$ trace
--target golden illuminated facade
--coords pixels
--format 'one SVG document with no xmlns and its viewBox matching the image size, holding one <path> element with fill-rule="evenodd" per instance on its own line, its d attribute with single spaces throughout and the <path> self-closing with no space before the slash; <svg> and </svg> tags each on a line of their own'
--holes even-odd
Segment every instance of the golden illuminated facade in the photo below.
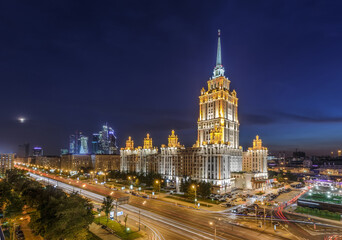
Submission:
<svg viewBox="0 0 342 240">
<path fill-rule="evenodd" d="M 210 143 L 213 144 L 225 144 L 233 147 L 234 148 L 239 148 L 239 125 L 237 109 L 238 111 L 238 98 L 235 90 L 230 91 L 230 80 L 224 76 L 225 71 L 222 65 L 221 54 L 220 33 L 219 31 L 218 44 L 216 66 L 213 72 L 213 77 L 207 82 L 208 86 L 206 91 L 203 87 L 199 99 L 199 108 L 198 131 L 198 138 L 197 145 L 202 146 Z"/>
<path fill-rule="evenodd" d="M 250 172 L 266 173 L 267 175 L 267 162 L 268 150 L 267 148 L 262 146 L 262 141 L 259 137 L 258 134 L 255 139 L 253 141 L 253 147 L 249 147 L 247 151 L 243 153 L 243 171 Z"/>
<path fill-rule="evenodd" d="M 152 148 L 152 140 L 148 134 L 144 141 L 144 148 L 134 148 L 133 142 L 130 138 L 126 144 L 126 148 L 122 148 L 120 152 L 121 156 L 121 170 L 129 172 L 133 171 L 137 172 L 141 171 L 145 173 L 152 171 L 158 172 L 164 177 L 172 181 L 178 183 L 184 178 L 190 178 L 194 180 L 209 182 L 213 184 L 213 192 L 218 193 L 229 192 L 236 182 L 235 176 L 240 177 L 242 173 L 242 149 L 239 145 L 238 99 L 236 91 L 230 89 L 230 81 L 225 75 L 225 71 L 222 65 L 221 52 L 220 32 L 219 31 L 216 63 L 212 78 L 207 81 L 207 89 L 202 88 L 200 92 L 199 102 L 198 134 L 196 143 L 191 147 L 186 148 L 179 143 L 178 137 L 173 130 L 169 136 L 168 141 L 168 145 L 162 145 L 159 154 L 157 148 Z M 267 171 L 265 159 L 268 159 L 263 157 L 263 161 L 258 168 L 261 171 Z M 255 148 L 259 147 L 259 139 L 257 139 Z M 248 151 L 266 151 L 254 149 Z M 146 162 L 151 167 L 145 167 Z M 266 155 L 262 155 L 267 157 L 267 150 Z"/>
<path fill-rule="evenodd" d="M 121 149 L 120 152 L 121 159 L 120 164 L 120 170 L 126 172 L 130 172 L 145 173 L 143 174 L 158 172 L 158 148 L 153 147 L 152 139 L 148 133 L 145 139 L 144 137 L 143 147 L 139 146 L 136 148 L 134 148 L 134 143 L 130 136 L 126 143 L 126 147 Z"/>
<path fill-rule="evenodd" d="M 158 172 L 163 176 L 171 180 L 178 180 L 177 177 L 180 176 L 184 176 L 183 173 L 184 175 L 183 168 L 184 170 L 183 157 L 182 152 L 185 150 L 184 146 L 179 143 L 178 140 L 178 136 L 176 135 L 174 130 L 173 129 L 170 136 L 169 134 L 168 140 L 168 144 L 167 146 L 163 144 L 161 147 L 161 151 L 159 165 L 159 170 Z"/>
</svg>

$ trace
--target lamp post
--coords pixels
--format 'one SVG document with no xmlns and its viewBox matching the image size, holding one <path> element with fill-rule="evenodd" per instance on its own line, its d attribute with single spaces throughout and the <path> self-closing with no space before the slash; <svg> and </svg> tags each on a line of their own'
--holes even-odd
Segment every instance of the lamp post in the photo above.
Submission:
<svg viewBox="0 0 342 240">
<path fill-rule="evenodd" d="M 197 196 L 197 190 L 196 185 L 193 184 L 192 186 L 192 190 L 193 188 L 195 192 L 195 199 L 194 200 L 195 206 L 196 208 Z"/>
<path fill-rule="evenodd" d="M 209 225 L 214 227 L 214 240 L 216 240 L 216 236 L 217 228 L 216 229 L 217 225 L 217 222 L 222 219 L 219 219 L 221 218 L 218 219 L 214 222 L 211 221 L 210 220 Z"/>
<path fill-rule="evenodd" d="M 159 194 L 160 192 L 160 184 L 161 184 L 159 180 L 156 180 L 155 183 L 158 184 Z"/>
</svg>

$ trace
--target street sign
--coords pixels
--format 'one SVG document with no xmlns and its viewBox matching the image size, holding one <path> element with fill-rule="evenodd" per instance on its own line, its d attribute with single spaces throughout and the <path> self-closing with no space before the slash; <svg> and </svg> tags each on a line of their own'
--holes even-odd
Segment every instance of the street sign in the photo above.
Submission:
<svg viewBox="0 0 342 240">
<path fill-rule="evenodd" d="M 117 213 L 117 216 L 119 216 L 123 215 L 123 211 L 121 211 Z"/>
<path fill-rule="evenodd" d="M 110 214 L 110 219 L 113 220 L 114 218 L 114 211 L 111 211 Z"/>
</svg>

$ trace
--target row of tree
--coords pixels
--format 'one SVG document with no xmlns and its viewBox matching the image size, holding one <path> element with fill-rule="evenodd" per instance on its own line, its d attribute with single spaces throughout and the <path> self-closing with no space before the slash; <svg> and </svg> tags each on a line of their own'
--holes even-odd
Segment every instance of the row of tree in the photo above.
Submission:
<svg viewBox="0 0 342 240">
<path fill-rule="evenodd" d="M 146 185 L 147 186 L 154 186 L 156 180 L 159 180 L 161 183 L 161 187 L 163 187 L 166 181 L 162 181 L 163 179 L 161 175 L 162 174 L 154 173 L 148 173 L 148 174 L 132 172 L 130 173 L 118 171 L 110 171 L 108 174 L 108 178 L 116 179 L 120 179 L 126 181 L 127 181 L 128 184 L 132 184 L 136 186 L 140 185 L 142 183 Z"/>
<path fill-rule="evenodd" d="M 207 198 L 209 195 L 210 197 L 212 185 L 210 183 L 202 181 L 200 182 L 195 181 L 191 179 L 187 179 L 189 180 L 184 180 L 181 182 L 180 191 L 186 193 L 191 197 L 195 197 L 195 194 L 203 198 Z"/>
<path fill-rule="evenodd" d="M 285 171 L 280 170 L 279 172 L 272 171 L 268 171 L 269 178 L 276 178 L 278 182 L 293 181 L 297 181 L 297 177 L 298 178 L 295 174 L 293 174 L 289 171 L 283 172 Z"/>
<path fill-rule="evenodd" d="M 68 195 L 61 190 L 51 186 L 44 186 L 37 182 L 26 177 L 23 172 L 17 170 L 13 170 L 7 173 L 7 177 L 0 182 L 0 203 L 5 217 L 15 217 L 22 213 L 24 204 L 36 210 L 31 213 L 31 220 L 29 225 L 36 235 L 40 235 L 49 240 L 72 239 L 88 239 L 88 227 L 93 221 L 94 217 L 92 213 L 93 205 L 86 199 L 75 193 Z"/>
</svg>

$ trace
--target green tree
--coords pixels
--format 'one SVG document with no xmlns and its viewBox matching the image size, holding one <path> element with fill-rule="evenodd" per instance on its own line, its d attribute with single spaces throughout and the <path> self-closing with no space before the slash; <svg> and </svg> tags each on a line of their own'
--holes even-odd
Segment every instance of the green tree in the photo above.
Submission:
<svg viewBox="0 0 342 240">
<path fill-rule="evenodd" d="M 77 194 L 71 194 L 69 197 L 65 196 L 58 198 L 52 197 L 49 203 L 43 207 L 39 213 L 40 215 L 35 219 L 38 226 L 41 230 L 42 235 L 47 239 L 55 240 L 66 239 L 85 239 L 88 233 L 88 228 L 89 224 L 93 222 L 94 217 L 91 211 L 92 211 L 93 205 L 87 200 L 81 197 Z"/>
<path fill-rule="evenodd" d="M 128 218 L 128 214 L 127 213 L 124 220 L 125 224 L 125 230 L 126 232 L 127 226 L 126 228 Z"/>
<path fill-rule="evenodd" d="M 8 199 L 9 200 L 7 206 L 6 204 L 5 212 L 5 216 L 10 218 L 14 218 L 20 214 L 22 213 L 22 211 L 24 204 L 20 197 L 18 193 L 14 192 L 11 192 L 11 194 Z"/>
<path fill-rule="evenodd" d="M 3 180 L 1 181 L 0 182 L 0 207 L 3 209 L 7 202 L 8 204 L 8 199 L 10 198 L 11 194 L 11 186 L 7 181 Z"/>
<path fill-rule="evenodd" d="M 135 180 L 135 181 L 134 185 L 137 186 L 139 186 L 140 182 L 138 178 Z"/>
<path fill-rule="evenodd" d="M 207 198 L 209 195 L 210 197 L 212 185 L 211 184 L 207 182 L 202 181 L 199 183 L 198 194 L 203 198 Z"/>
<path fill-rule="evenodd" d="M 114 208 L 114 200 L 109 196 L 105 197 L 102 203 L 101 211 L 104 211 L 107 219 L 107 221 L 106 225 L 108 225 L 109 214 Z"/>
</svg>

